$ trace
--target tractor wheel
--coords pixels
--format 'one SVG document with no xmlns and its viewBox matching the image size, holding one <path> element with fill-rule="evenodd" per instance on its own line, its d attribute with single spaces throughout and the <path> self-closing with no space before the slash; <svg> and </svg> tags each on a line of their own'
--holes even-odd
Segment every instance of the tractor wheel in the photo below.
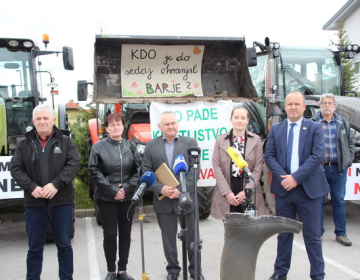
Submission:
<svg viewBox="0 0 360 280">
<path fill-rule="evenodd" d="M 198 187 L 197 190 L 198 201 L 199 211 L 199 218 L 202 219 L 207 219 L 210 214 L 211 205 L 213 193 L 215 187 L 214 186 L 210 187 Z"/>
<path fill-rule="evenodd" d="M 272 193 L 270 192 L 271 186 L 271 173 L 266 164 L 264 164 L 263 169 L 263 190 L 266 197 L 266 201 L 269 208 L 270 213 L 274 215 L 276 215 L 275 206 L 275 200 Z"/>
</svg>

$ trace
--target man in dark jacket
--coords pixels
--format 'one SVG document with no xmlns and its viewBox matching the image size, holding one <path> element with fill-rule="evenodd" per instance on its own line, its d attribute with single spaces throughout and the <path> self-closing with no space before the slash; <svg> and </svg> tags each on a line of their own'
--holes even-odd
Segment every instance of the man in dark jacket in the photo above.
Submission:
<svg viewBox="0 0 360 280">
<path fill-rule="evenodd" d="M 323 94 L 320 99 L 320 106 L 321 112 L 318 113 L 315 118 L 321 124 L 324 131 L 325 141 L 325 151 L 323 163 L 327 180 L 329 184 L 330 190 L 333 214 L 333 218 L 335 225 L 336 242 L 337 241 L 345 246 L 351 246 L 352 243 L 346 234 L 346 207 L 344 199 L 346 191 L 347 171 L 354 159 L 355 147 L 353 139 L 350 132 L 350 128 L 348 122 L 340 115 L 335 113 L 336 107 L 336 102 L 334 94 Z M 325 196 L 322 201 L 322 236 L 325 232 L 324 225 Z"/>
<path fill-rule="evenodd" d="M 80 159 L 76 148 L 69 137 L 64 135 L 54 126 L 56 121 L 53 109 L 47 105 L 38 105 L 33 111 L 33 122 L 35 129 L 25 134 L 25 139 L 20 142 L 11 162 L 11 175 L 24 191 L 24 198 L 26 229 L 29 240 L 29 248 L 27 256 L 27 274 L 26 279 L 40 279 L 42 268 L 43 252 L 48 224 L 51 224 L 58 252 L 59 274 L 59 279 L 73 279 L 73 253 L 71 243 L 71 230 L 73 222 L 74 192 L 73 180 L 80 168 Z"/>
</svg>

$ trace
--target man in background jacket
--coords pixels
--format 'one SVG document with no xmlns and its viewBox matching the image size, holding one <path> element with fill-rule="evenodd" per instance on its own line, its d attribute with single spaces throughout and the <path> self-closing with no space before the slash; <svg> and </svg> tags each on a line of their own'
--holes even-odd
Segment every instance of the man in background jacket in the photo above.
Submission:
<svg viewBox="0 0 360 280">
<path fill-rule="evenodd" d="M 25 134 L 25 139 L 20 142 L 11 161 L 11 175 L 24 191 L 24 198 L 26 229 L 29 240 L 29 248 L 27 256 L 27 274 L 26 279 L 40 279 L 42 268 L 43 252 L 48 224 L 52 227 L 58 252 L 59 274 L 59 279 L 73 279 L 73 253 L 71 243 L 71 232 L 73 220 L 74 195 L 75 191 L 73 181 L 80 168 L 80 159 L 76 148 L 69 137 L 64 135 L 55 126 L 56 119 L 52 108 L 47 105 L 39 105 L 34 108 L 32 121 L 35 128 Z"/>
<path fill-rule="evenodd" d="M 336 241 L 345 246 L 351 246 L 352 244 L 346 233 L 346 208 L 345 201 L 347 174 L 348 167 L 350 167 L 354 159 L 355 147 L 352 135 L 351 136 L 349 123 L 340 115 L 335 112 L 337 106 L 334 94 L 325 94 L 320 96 L 320 107 L 321 111 L 316 115 L 315 119 L 321 124 L 324 131 L 325 141 L 325 151 L 323 163 L 324 164 L 325 174 L 330 188 L 331 200 L 335 229 Z M 322 236 L 325 231 L 324 227 L 325 205 L 325 195 L 322 200 Z"/>
</svg>

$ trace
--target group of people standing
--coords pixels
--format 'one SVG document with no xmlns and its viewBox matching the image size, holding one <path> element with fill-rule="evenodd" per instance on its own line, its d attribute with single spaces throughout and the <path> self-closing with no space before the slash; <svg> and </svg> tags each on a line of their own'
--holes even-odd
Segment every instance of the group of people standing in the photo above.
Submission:
<svg viewBox="0 0 360 280">
<path fill-rule="evenodd" d="M 43 253 L 48 225 L 51 225 L 58 251 L 59 279 L 73 279 L 73 252 L 71 244 L 71 236 L 74 214 L 74 179 L 80 168 L 80 159 L 76 148 L 69 137 L 55 127 L 56 120 L 54 110 L 49 105 L 38 105 L 33 111 L 33 119 L 34 129 L 25 134 L 25 139 L 19 144 L 11 163 L 11 174 L 24 191 L 24 195 L 26 230 L 29 242 L 26 279 L 40 279 L 42 269 Z M 178 136 L 178 124 L 175 114 L 171 112 L 164 112 L 158 125 L 163 135 L 148 142 L 146 152 L 142 161 L 134 142 L 122 138 L 126 119 L 120 114 L 114 113 L 107 116 L 104 124 L 108 137 L 96 143 L 92 146 L 89 162 L 89 175 L 97 187 L 94 196 L 102 220 L 103 236 L 103 246 L 108 271 L 105 280 L 123 279 L 127 280 L 134 279 L 127 271 L 127 266 L 131 240 L 131 230 L 135 207 L 131 200 L 139 184 L 141 172 L 154 171 L 165 161 L 170 168 L 174 163 L 174 158 L 182 153 L 189 168 L 186 186 L 191 198 L 193 199 L 199 174 L 190 164 L 187 152 L 188 147 L 197 146 L 196 139 Z M 181 269 L 178 260 L 176 244 L 179 199 L 180 189 L 160 184 L 157 180 L 153 185 L 154 200 L 153 204 L 161 231 L 165 256 L 168 263 L 166 268 L 168 280 L 177 279 Z M 195 261 L 195 254 L 190 244 L 194 239 L 194 206 L 184 212 L 187 232 L 187 246 L 190 277 L 195 278 L 195 263 L 200 268 L 200 263 Z M 198 279 L 204 279 L 201 274 Z M 160 200 L 160 195 L 165 197 Z"/>
<path fill-rule="evenodd" d="M 346 208 L 344 199 L 346 190 L 347 169 L 353 162 L 355 149 L 353 139 L 348 122 L 335 112 L 337 104 L 334 94 L 323 94 L 320 99 L 320 111 L 313 120 L 308 120 L 303 117 L 306 108 L 305 97 L 301 92 L 294 91 L 288 94 L 285 99 L 285 110 L 287 114 L 287 119 L 272 126 L 266 142 L 264 155 L 259 137 L 246 130 L 249 119 L 248 112 L 242 107 L 234 108 L 231 114 L 232 129 L 225 135 L 221 135 L 217 138 L 214 149 L 212 161 L 216 178 L 216 186 L 214 193 L 211 211 L 212 216 L 224 220 L 227 212 L 244 212 L 243 204 L 245 199 L 243 174 L 227 154 L 228 147 L 232 147 L 238 150 L 247 163 L 255 178 L 254 186 L 257 194 L 255 206 L 258 210 L 258 215 L 264 214 L 264 203 L 259 182 L 264 159 L 272 174 L 271 193 L 275 195 L 276 215 L 292 219 L 296 219 L 297 214 L 303 225 L 303 233 L 305 245 L 311 266 L 310 275 L 311 279 L 325 279 L 325 268 L 322 250 L 322 236 L 325 232 L 324 223 L 325 200 L 328 193 L 331 195 L 336 241 L 346 246 L 351 246 L 351 242 L 346 233 Z M 269 280 L 286 280 L 290 268 L 292 251 L 293 233 L 279 233 L 278 238 L 277 257 L 274 266 L 274 272 Z"/>
<path fill-rule="evenodd" d="M 194 200 L 195 180 L 200 174 L 194 174 L 194 169 L 190 166 L 186 148 L 197 145 L 197 141 L 192 138 L 178 136 L 178 124 L 175 114 L 171 112 L 163 112 L 158 126 L 163 135 L 148 142 L 143 160 L 141 160 L 134 143 L 122 138 L 125 122 L 123 115 L 114 113 L 107 116 L 104 124 L 108 137 L 94 144 L 91 151 L 89 162 L 89 175 L 97 187 L 94 195 L 102 221 L 104 239 L 103 244 L 108 273 L 105 280 L 126 279 L 135 279 L 126 272 L 131 240 L 131 229 L 135 206 L 131 200 L 138 185 L 140 174 L 146 172 L 155 172 L 164 161 L 169 167 L 173 166 L 175 157 L 182 153 L 189 167 L 186 186 L 191 198 Z M 177 279 L 181 269 L 178 260 L 176 238 L 177 240 L 177 226 L 179 215 L 179 201 L 180 189 L 155 182 L 152 187 L 153 195 L 153 205 L 161 231 L 165 256 L 168 263 L 166 269 L 168 274 L 166 279 L 171 280 Z M 194 208 L 190 207 L 185 214 L 185 220 L 187 232 L 187 249 L 189 260 L 189 272 L 193 279 L 195 274 L 195 266 L 194 251 L 190 247 L 194 234 Z M 119 254 L 117 263 L 117 250 Z M 161 195 L 165 197 L 160 200 Z"/>
<path fill-rule="evenodd" d="M 224 220 L 227 212 L 243 212 L 246 199 L 244 174 L 226 152 L 230 146 L 236 149 L 246 161 L 255 179 L 250 183 L 256 191 L 253 198 L 258 215 L 267 214 L 260 182 L 264 159 L 272 174 L 271 192 L 275 195 L 276 215 L 294 219 L 298 216 L 303 225 L 303 235 L 311 267 L 310 279 L 324 279 L 324 262 L 322 254 L 322 243 L 325 197 L 330 191 L 332 203 L 336 240 L 347 247 L 352 244 L 346 234 L 345 186 L 347 169 L 352 163 L 354 155 L 354 146 L 348 123 L 335 112 L 336 100 L 332 94 L 321 95 L 320 110 L 313 121 L 302 118 L 306 107 L 304 95 L 299 92 L 291 92 L 286 96 L 285 105 L 287 120 L 272 126 L 263 154 L 263 145 L 258 135 L 248 131 L 249 113 L 243 106 L 232 109 L 230 119 L 232 127 L 228 133 L 221 135 L 216 139 L 212 159 L 216 182 L 211 209 L 211 216 Z M 191 166 L 187 151 L 189 147 L 197 146 L 197 141 L 190 137 L 183 137 L 178 134 L 178 120 L 173 112 L 163 112 L 158 126 L 163 135 L 147 142 L 143 160 L 139 155 L 134 143 L 123 138 L 125 119 L 121 114 L 108 114 L 104 125 L 109 137 L 93 144 L 89 161 L 89 175 L 97 187 L 94 196 L 101 217 L 103 230 L 103 245 L 108 271 L 105 280 L 134 279 L 127 271 L 127 266 L 131 240 L 131 230 L 135 207 L 131 201 L 143 172 L 155 172 L 164 161 L 169 167 L 173 166 L 175 157 L 182 153 L 189 169 L 186 181 L 187 192 L 193 200 L 200 171 Z M 71 244 L 71 232 L 74 202 L 74 187 L 72 182 L 80 167 L 79 155 L 70 138 L 62 134 L 55 126 L 54 112 L 50 106 L 40 105 L 33 110 L 34 129 L 27 133 L 17 149 L 11 163 L 11 174 L 24 191 L 26 228 L 29 239 L 29 248 L 27 258 L 27 279 L 40 279 L 47 225 L 51 223 L 58 251 L 59 279 L 73 279 L 73 254 Z M 195 231 L 195 210 L 193 206 L 184 213 L 185 219 L 180 219 L 179 204 L 180 187 L 174 188 L 162 184 L 156 180 L 153 186 L 153 205 L 161 232 L 164 253 L 167 261 L 167 280 L 177 280 L 181 269 L 179 264 L 176 242 L 178 220 L 187 231 L 187 248 L 190 276 L 194 280 L 196 264 L 199 272 L 199 279 L 205 279 L 201 273 L 200 252 L 197 261 L 190 243 L 194 241 Z M 278 249 L 272 279 L 285 280 L 290 269 L 293 233 L 279 233 L 278 238 Z"/>
<path fill-rule="evenodd" d="M 346 246 L 350 246 L 351 242 L 346 234 L 346 211 L 344 197 L 345 197 L 347 169 L 351 166 L 354 156 L 354 144 L 348 122 L 335 112 L 336 106 L 336 100 L 333 94 L 323 94 L 320 99 L 320 111 L 315 117 L 315 121 L 308 120 L 303 117 L 306 107 L 304 94 L 295 91 L 288 94 L 285 100 L 285 109 L 288 119 L 271 127 L 265 150 L 265 162 L 272 173 L 271 191 L 275 196 L 276 215 L 288 218 L 295 219 L 297 214 L 303 225 L 302 230 L 306 249 L 310 264 L 310 279 L 325 279 L 325 266 L 322 251 L 322 236 L 324 232 L 324 212 L 325 196 L 330 192 L 331 194 L 336 240 Z M 293 233 L 279 233 L 278 239 L 277 257 L 274 266 L 274 273 L 269 280 L 286 280 L 291 262 Z"/>
</svg>

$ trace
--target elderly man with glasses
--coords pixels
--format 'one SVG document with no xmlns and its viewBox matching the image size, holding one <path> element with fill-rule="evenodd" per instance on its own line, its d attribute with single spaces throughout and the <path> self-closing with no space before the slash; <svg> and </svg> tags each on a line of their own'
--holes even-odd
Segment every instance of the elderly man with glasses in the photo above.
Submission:
<svg viewBox="0 0 360 280">
<path fill-rule="evenodd" d="M 320 99 L 320 112 L 315 116 L 315 120 L 321 124 L 324 131 L 325 143 L 325 151 L 323 163 L 324 165 L 325 173 L 330 189 L 333 217 L 335 228 L 336 241 L 345 246 L 351 246 L 352 244 L 346 233 L 346 207 L 344 199 L 346 191 L 347 171 L 353 162 L 355 149 L 353 138 L 350 131 L 349 123 L 339 114 L 335 112 L 337 105 L 335 97 L 333 94 L 323 94 Z M 322 236 L 325 232 L 324 225 L 325 196 L 322 201 Z"/>
</svg>

